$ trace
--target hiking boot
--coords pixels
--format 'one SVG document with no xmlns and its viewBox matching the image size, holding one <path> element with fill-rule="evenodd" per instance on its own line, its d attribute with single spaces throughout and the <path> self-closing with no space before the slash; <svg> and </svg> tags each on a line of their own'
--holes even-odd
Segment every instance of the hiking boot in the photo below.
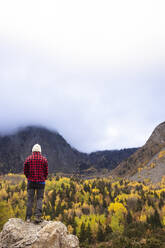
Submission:
<svg viewBox="0 0 165 248">
<path fill-rule="evenodd" d="M 31 221 L 30 217 L 27 217 L 26 220 L 27 223 L 30 223 Z"/>
<path fill-rule="evenodd" d="M 34 221 L 37 225 L 39 223 L 42 222 L 42 218 L 39 216 L 35 216 Z"/>
</svg>

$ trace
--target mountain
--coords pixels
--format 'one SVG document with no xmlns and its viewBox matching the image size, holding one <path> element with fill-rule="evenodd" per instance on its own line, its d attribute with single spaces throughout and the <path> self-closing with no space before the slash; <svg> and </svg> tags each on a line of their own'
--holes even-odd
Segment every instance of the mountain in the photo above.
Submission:
<svg viewBox="0 0 165 248">
<path fill-rule="evenodd" d="M 165 171 L 164 167 L 165 167 L 164 153 L 165 145 L 165 122 L 163 122 L 156 127 L 151 135 L 145 144 L 134 153 L 127 159 L 123 161 L 113 170 L 113 174 L 119 176 L 129 177 L 133 179 L 139 180 L 148 179 L 154 182 L 156 182 L 160 181 Z"/>
<path fill-rule="evenodd" d="M 18 173 L 23 170 L 23 164 L 26 157 L 31 154 L 31 150 L 33 145 L 37 143 L 41 144 L 42 152 L 43 155 L 48 158 L 49 166 L 49 172 L 63 171 L 68 173 L 73 170 L 76 165 L 77 161 L 86 157 L 86 154 L 81 153 L 76 150 L 69 145 L 59 133 L 51 131 L 45 128 L 39 127 L 32 126 L 25 128 L 12 135 L 8 135 L 0 138 L 0 170 L 4 173 L 11 172 Z"/>
<path fill-rule="evenodd" d="M 89 154 L 89 158 L 90 164 L 94 164 L 97 169 L 103 169 L 105 168 L 111 170 L 115 168 L 120 162 L 126 159 L 134 153 L 137 149 L 138 148 L 126 148 L 128 149 L 114 150 L 109 150 L 93 152 Z"/>
<path fill-rule="evenodd" d="M 73 173 L 78 169 L 82 172 L 91 167 L 95 167 L 98 171 L 103 168 L 110 170 L 114 168 L 124 159 L 128 158 L 136 149 L 127 149 L 111 151 L 102 151 L 89 154 L 83 153 L 78 151 L 74 148 L 69 145 L 66 141 L 58 132 L 54 132 L 42 127 L 33 126 L 29 126 L 20 130 L 14 134 L 0 137 L 0 173 L 9 173 L 7 172 L 19 173 L 23 171 L 23 164 L 25 159 L 31 152 L 32 146 L 36 143 L 40 143 L 42 150 L 42 154 L 48 158 L 49 166 L 49 172 L 51 173 L 59 171 L 67 173 Z"/>
</svg>

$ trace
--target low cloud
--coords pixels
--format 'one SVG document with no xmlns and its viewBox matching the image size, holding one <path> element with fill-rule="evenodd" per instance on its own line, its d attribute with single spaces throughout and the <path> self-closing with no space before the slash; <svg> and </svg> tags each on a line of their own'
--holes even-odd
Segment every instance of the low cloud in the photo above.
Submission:
<svg viewBox="0 0 165 248">
<path fill-rule="evenodd" d="M 49 1 L 49 4 L 44 1 L 38 0 L 34 1 L 30 0 L 26 3 L 20 0 L 14 2 L 6 0 L 0 9 L 0 90 L 1 94 L 0 101 L 0 113 L 1 117 L 0 128 L 0 134 L 11 133 L 21 126 L 34 125 L 40 125 L 59 131 L 71 145 L 80 150 L 87 152 L 106 149 L 118 149 L 126 147 L 137 147 L 144 144 L 155 127 L 164 120 L 165 90 L 165 74 L 164 70 L 165 58 L 165 34 L 164 23 L 165 19 L 164 12 L 165 2 L 158 3 L 150 0 L 133 2 L 129 0 L 116 2 L 111 0 L 102 2 L 93 0 L 80 2 L 75 0 L 67 1 Z"/>
<path fill-rule="evenodd" d="M 120 76 L 113 72 L 95 70 L 91 72 L 82 67 L 77 70 L 73 67 L 59 69 L 54 60 L 47 64 L 48 59 L 33 53 L 32 60 L 25 50 L 21 51 L 15 47 L 1 47 L 7 63 L 3 63 L 3 56 L 1 59 L 0 79 L 1 83 L 1 96 L 0 100 L 1 112 L 1 120 L 0 127 L 1 133 L 8 133 L 21 126 L 32 125 L 41 125 L 59 131 L 70 144 L 79 150 L 88 152 L 96 150 L 111 149 L 118 149 L 126 147 L 136 147 L 144 144 L 154 128 L 159 122 L 164 121 L 164 112 L 163 108 L 164 102 L 164 71 L 159 72 L 157 67 L 152 67 L 145 72 L 137 74 L 129 71 L 120 72 Z"/>
</svg>

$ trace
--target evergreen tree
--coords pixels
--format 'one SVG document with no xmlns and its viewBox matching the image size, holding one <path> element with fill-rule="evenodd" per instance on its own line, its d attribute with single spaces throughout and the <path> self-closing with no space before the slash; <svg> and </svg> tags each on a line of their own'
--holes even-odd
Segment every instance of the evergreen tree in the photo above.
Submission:
<svg viewBox="0 0 165 248">
<path fill-rule="evenodd" d="M 107 204 L 105 200 L 105 198 L 103 198 L 103 208 L 106 209 L 107 208 Z"/>
<path fill-rule="evenodd" d="M 132 216 L 129 210 L 126 218 L 126 220 L 127 224 L 131 224 L 132 222 Z"/>
<path fill-rule="evenodd" d="M 85 225 L 83 222 L 81 225 L 79 237 L 80 242 L 84 242 L 86 240 L 86 236 Z"/>
<path fill-rule="evenodd" d="M 71 224 L 73 228 L 73 234 L 76 235 L 76 230 L 77 224 L 75 220 L 75 215 L 76 217 L 75 211 L 74 213 L 71 220 Z"/>
<path fill-rule="evenodd" d="M 105 233 L 103 231 L 102 225 L 99 223 L 97 234 L 97 239 L 99 242 L 103 242 L 105 239 Z"/>
<path fill-rule="evenodd" d="M 110 224 L 107 224 L 105 230 L 105 235 L 112 233 L 112 230 L 110 226 L 108 225 Z"/>
<path fill-rule="evenodd" d="M 86 232 L 86 236 L 89 244 L 92 243 L 92 233 L 91 228 L 89 222 L 87 228 Z"/>
<path fill-rule="evenodd" d="M 160 216 L 157 210 L 158 209 L 155 209 L 154 216 L 155 227 L 162 227 L 161 221 L 160 220 Z"/>
<path fill-rule="evenodd" d="M 56 194 L 56 190 L 54 189 L 52 193 L 50 201 L 52 209 L 51 218 L 54 219 L 55 217 L 55 208 Z"/>
<path fill-rule="evenodd" d="M 159 202 L 159 209 L 161 209 L 163 207 L 164 203 L 163 199 L 161 198 Z"/>
<path fill-rule="evenodd" d="M 158 212 L 155 208 L 155 210 L 154 214 L 149 217 L 147 217 L 147 222 L 149 225 L 150 223 L 153 229 L 160 227 L 162 227 L 161 220 L 160 222 L 160 217 Z"/>
</svg>

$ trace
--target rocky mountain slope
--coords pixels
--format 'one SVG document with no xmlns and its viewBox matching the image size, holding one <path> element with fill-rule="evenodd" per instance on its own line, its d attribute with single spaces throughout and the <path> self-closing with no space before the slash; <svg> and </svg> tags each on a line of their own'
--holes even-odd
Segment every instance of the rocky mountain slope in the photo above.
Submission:
<svg viewBox="0 0 165 248">
<path fill-rule="evenodd" d="M 140 174 L 141 180 L 144 178 L 150 178 L 149 175 L 149 169 L 151 169 L 150 173 L 152 174 L 151 178 L 155 177 L 155 181 L 159 181 L 160 179 L 161 178 L 157 175 L 164 172 L 164 167 L 162 166 L 165 166 L 163 157 L 159 157 L 159 153 L 164 150 L 165 146 L 165 121 L 157 126 L 145 144 L 145 145 L 140 148 L 133 154 L 127 159 L 119 164 L 113 171 L 113 174 L 120 176 L 129 177 L 131 176 L 133 179 L 137 179 L 138 175 L 138 171 Z M 153 161 L 153 159 L 155 164 L 151 165 Z M 157 156 L 158 159 L 154 160 Z M 142 176 L 144 173 L 144 177 Z M 159 167 L 156 166 L 159 165 Z M 146 171 L 147 168 L 147 173 Z M 160 171 L 158 170 L 161 169 Z"/>
<path fill-rule="evenodd" d="M 79 241 L 77 237 L 73 235 L 68 233 L 66 227 L 63 223 L 54 221 L 44 221 L 41 223 L 36 225 L 36 224 L 24 222 L 22 219 L 15 218 L 11 218 L 4 226 L 2 231 L 0 234 L 0 248 L 17 248 L 15 247 L 24 248 L 28 247 L 31 248 L 47 248 L 45 247 L 54 248 L 79 248 Z"/>
<path fill-rule="evenodd" d="M 32 126 L 19 130 L 17 133 L 0 137 L 0 173 L 9 173 L 7 172 L 19 173 L 23 171 L 23 166 L 24 160 L 31 152 L 32 147 L 35 143 L 39 143 L 42 148 L 42 154 L 48 158 L 49 166 L 49 173 L 61 171 L 67 173 L 74 173 L 77 168 L 81 172 L 91 167 L 95 167 L 98 171 L 103 168 L 107 168 L 110 170 L 114 168 L 124 159 L 128 158 L 136 149 L 125 149 L 117 151 L 105 151 L 97 152 L 89 154 L 83 153 L 78 151 L 69 145 L 66 141 L 59 133 L 51 131 L 45 128 L 33 126 Z"/>
<path fill-rule="evenodd" d="M 130 178 L 131 180 L 138 181 L 145 181 L 149 183 L 155 184 L 156 183 L 161 182 L 162 178 L 165 177 L 165 148 L 162 149 L 162 150 L 155 155 L 154 156 L 143 168 L 139 168 L 137 172 L 131 177 Z"/>
</svg>

